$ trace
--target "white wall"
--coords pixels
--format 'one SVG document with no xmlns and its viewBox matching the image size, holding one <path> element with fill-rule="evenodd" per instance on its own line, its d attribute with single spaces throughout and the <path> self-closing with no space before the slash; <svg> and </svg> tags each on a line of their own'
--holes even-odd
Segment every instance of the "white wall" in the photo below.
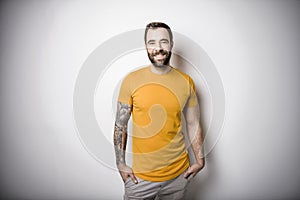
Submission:
<svg viewBox="0 0 300 200">
<path fill-rule="evenodd" d="M 150 21 L 159 20 L 168 23 L 175 31 L 188 37 L 201 46 L 213 62 L 222 79 L 226 98 L 226 118 L 221 137 L 214 149 L 208 156 L 206 168 L 193 180 L 189 188 L 189 199 L 289 199 L 299 197 L 300 175 L 299 138 L 300 62 L 299 58 L 300 46 L 300 1 L 151 1 L 137 1 L 1 1 L 0 14 L 0 62 L 1 100 L 0 104 L 1 116 L 0 126 L 1 134 L 0 158 L 1 192 L 2 196 L 24 199 L 121 199 L 123 188 L 121 180 L 117 172 L 98 161 L 86 150 L 78 136 L 73 118 L 73 93 L 78 73 L 88 56 L 100 45 L 112 37 L 124 32 L 142 28 Z M 102 149 L 109 156 L 112 152 Z"/>
</svg>

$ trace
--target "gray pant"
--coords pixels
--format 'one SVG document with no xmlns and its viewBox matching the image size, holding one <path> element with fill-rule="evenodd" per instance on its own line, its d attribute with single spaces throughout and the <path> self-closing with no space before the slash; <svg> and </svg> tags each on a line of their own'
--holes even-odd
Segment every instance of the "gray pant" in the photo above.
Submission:
<svg viewBox="0 0 300 200">
<path fill-rule="evenodd" d="M 184 173 L 182 173 L 182 174 L 175 178 L 171 180 L 162 182 L 152 182 L 143 180 L 137 177 L 138 181 L 138 184 L 136 184 L 132 181 L 130 177 L 128 177 L 124 184 L 125 185 L 125 189 L 124 200 L 183 200 L 187 185 L 189 181 L 188 179 L 184 178 Z"/>
</svg>

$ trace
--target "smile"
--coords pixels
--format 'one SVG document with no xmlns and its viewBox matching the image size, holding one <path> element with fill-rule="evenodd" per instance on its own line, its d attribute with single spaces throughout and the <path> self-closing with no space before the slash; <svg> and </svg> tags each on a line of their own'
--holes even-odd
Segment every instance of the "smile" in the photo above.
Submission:
<svg viewBox="0 0 300 200">
<path fill-rule="evenodd" d="M 166 58 L 165 57 L 165 55 L 159 54 L 153 57 L 159 60 Z"/>
</svg>

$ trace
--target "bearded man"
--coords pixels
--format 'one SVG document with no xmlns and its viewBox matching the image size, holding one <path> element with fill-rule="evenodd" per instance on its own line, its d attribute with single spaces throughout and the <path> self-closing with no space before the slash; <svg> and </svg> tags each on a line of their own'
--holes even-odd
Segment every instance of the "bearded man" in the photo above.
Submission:
<svg viewBox="0 0 300 200">
<path fill-rule="evenodd" d="M 117 166 L 124 184 L 125 190 L 124 199 L 127 200 L 152 200 L 156 199 L 167 200 L 176 200 L 183 199 L 189 179 L 189 177 L 194 177 L 204 166 L 205 162 L 202 150 L 203 138 L 199 118 L 199 107 L 194 83 L 191 77 L 178 69 L 170 65 L 170 59 L 172 54 L 173 42 L 173 35 L 171 29 L 167 24 L 160 22 L 152 22 L 146 26 L 144 38 L 147 51 L 151 65 L 130 73 L 124 79 L 120 89 L 117 106 L 116 120 L 114 130 L 114 142 L 116 161 Z M 128 133 L 126 127 L 132 114 L 132 153 L 133 157 L 132 166 L 127 165 L 125 158 L 126 146 Z M 194 155 L 195 159 L 195 163 L 191 164 L 189 160 L 189 156 L 187 151 L 181 122 L 182 114 L 184 114 L 186 121 L 186 127 Z"/>
</svg>

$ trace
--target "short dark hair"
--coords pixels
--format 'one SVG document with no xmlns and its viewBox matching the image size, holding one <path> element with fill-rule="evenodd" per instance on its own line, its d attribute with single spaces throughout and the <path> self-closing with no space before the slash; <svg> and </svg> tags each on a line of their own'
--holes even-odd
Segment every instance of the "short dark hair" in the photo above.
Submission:
<svg viewBox="0 0 300 200">
<path fill-rule="evenodd" d="M 173 35 L 170 27 L 166 24 L 162 22 L 152 22 L 148 24 L 147 25 L 145 31 L 144 38 L 145 44 L 146 42 L 147 33 L 149 29 L 164 28 L 168 31 L 171 43 L 173 40 Z"/>
</svg>

